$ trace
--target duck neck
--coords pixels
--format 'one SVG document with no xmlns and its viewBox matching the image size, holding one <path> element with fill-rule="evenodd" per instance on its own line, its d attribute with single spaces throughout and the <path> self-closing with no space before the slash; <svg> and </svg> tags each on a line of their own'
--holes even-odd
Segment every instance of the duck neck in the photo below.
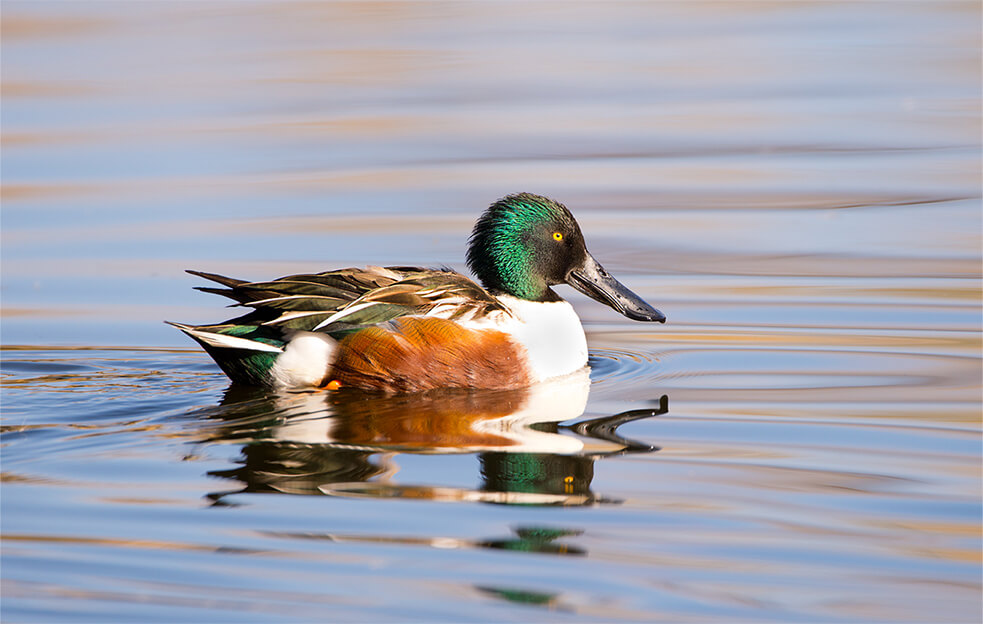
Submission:
<svg viewBox="0 0 983 624">
<path fill-rule="evenodd" d="M 483 286 L 490 292 L 497 295 L 506 295 L 514 298 L 532 302 L 549 302 L 561 300 L 542 277 L 538 277 L 520 257 L 505 263 L 499 263 L 476 267 L 475 274 Z"/>
</svg>

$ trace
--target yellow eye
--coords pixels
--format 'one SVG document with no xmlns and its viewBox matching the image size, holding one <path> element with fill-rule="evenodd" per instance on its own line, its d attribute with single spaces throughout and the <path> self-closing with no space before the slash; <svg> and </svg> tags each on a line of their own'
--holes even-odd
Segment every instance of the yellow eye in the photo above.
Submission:
<svg viewBox="0 0 983 624">
<path fill-rule="evenodd" d="M 564 235 L 560 232 L 554 232 L 552 236 L 554 240 L 558 241 L 562 241 Z"/>
</svg>

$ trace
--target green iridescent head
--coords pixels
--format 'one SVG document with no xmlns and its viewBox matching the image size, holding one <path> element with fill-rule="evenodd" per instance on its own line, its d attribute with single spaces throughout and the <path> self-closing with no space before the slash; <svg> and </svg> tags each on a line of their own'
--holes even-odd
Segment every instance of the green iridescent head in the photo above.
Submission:
<svg viewBox="0 0 983 624">
<path fill-rule="evenodd" d="M 487 289 L 530 300 L 556 299 L 555 295 L 551 296 L 550 285 L 564 282 L 569 257 L 586 254 L 580 229 L 570 212 L 561 204 L 548 198 L 527 193 L 519 193 L 499 199 L 480 217 L 471 235 L 467 258 L 468 265 Z"/>
<path fill-rule="evenodd" d="M 484 287 L 491 292 L 533 301 L 558 301 L 560 299 L 549 286 L 566 283 L 634 320 L 665 322 L 664 315 L 650 306 L 607 273 L 588 252 L 579 225 L 566 207 L 552 199 L 528 193 L 520 193 L 504 197 L 490 206 L 479 219 L 472 233 L 467 254 L 467 263 Z"/>
</svg>

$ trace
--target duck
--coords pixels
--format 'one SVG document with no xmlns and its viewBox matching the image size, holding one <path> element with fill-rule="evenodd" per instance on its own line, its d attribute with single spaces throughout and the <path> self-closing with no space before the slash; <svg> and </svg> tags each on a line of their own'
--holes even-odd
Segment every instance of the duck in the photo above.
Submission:
<svg viewBox="0 0 983 624">
<path fill-rule="evenodd" d="M 186 271 L 221 286 L 197 286 L 200 291 L 225 296 L 248 313 L 215 325 L 192 325 L 170 322 L 204 349 L 233 383 L 289 391 L 352 388 L 389 394 L 423 392 L 445 388 L 508 390 L 522 388 L 575 373 L 588 365 L 587 335 L 573 306 L 554 291 L 553 286 L 565 284 L 635 321 L 665 323 L 667 317 L 617 280 L 589 253 L 578 222 L 563 204 L 543 196 L 525 192 L 508 195 L 494 202 L 479 216 L 468 241 L 466 261 L 477 281 L 451 269 L 400 266 L 347 268 L 253 282 L 195 270 Z"/>
</svg>

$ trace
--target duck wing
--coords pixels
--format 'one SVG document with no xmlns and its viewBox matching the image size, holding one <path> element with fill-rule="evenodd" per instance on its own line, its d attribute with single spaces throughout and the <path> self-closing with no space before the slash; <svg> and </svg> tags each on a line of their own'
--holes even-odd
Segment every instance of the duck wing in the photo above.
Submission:
<svg viewBox="0 0 983 624">
<path fill-rule="evenodd" d="M 467 277 L 448 269 L 433 270 L 414 267 L 371 267 L 349 268 L 313 274 L 292 275 L 266 282 L 248 282 L 219 275 L 195 271 L 187 271 L 220 284 L 225 288 L 199 287 L 202 291 L 223 295 L 234 300 L 236 306 L 253 308 L 249 314 L 224 322 L 222 326 L 260 326 L 281 332 L 295 330 L 324 332 L 337 337 L 368 326 L 386 322 L 402 316 L 435 316 L 452 320 L 467 320 L 498 310 L 507 311 L 493 296 Z"/>
</svg>

